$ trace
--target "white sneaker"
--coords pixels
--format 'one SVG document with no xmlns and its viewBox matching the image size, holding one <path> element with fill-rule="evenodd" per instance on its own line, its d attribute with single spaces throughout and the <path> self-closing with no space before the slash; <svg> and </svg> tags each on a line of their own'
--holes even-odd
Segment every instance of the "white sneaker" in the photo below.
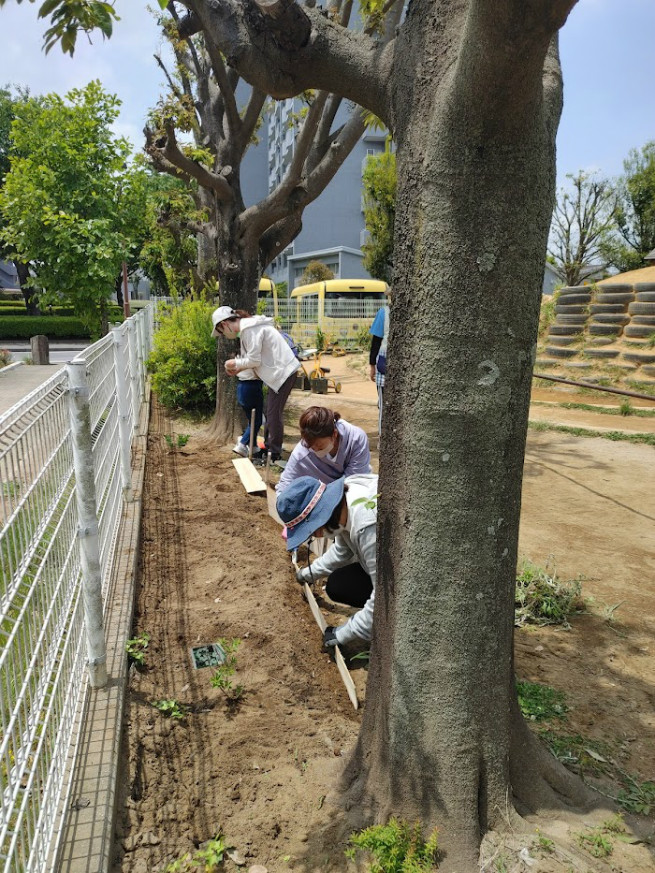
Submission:
<svg viewBox="0 0 655 873">
<path fill-rule="evenodd" d="M 248 447 L 239 441 L 235 445 L 232 450 L 234 452 L 242 457 L 247 457 L 249 453 Z"/>
</svg>

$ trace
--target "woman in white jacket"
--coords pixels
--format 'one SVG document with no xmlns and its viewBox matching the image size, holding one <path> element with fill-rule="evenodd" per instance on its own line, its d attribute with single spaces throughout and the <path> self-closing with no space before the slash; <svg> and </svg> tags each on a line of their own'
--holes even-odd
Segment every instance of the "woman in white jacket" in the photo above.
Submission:
<svg viewBox="0 0 655 873">
<path fill-rule="evenodd" d="M 290 392 L 294 385 L 298 368 L 298 361 L 287 343 L 275 327 L 273 319 L 265 316 L 251 316 L 242 311 L 236 311 L 227 306 L 221 306 L 212 314 L 213 336 L 221 334 L 228 339 L 240 339 L 240 355 L 226 361 L 225 370 L 230 375 L 236 375 L 241 371 L 251 369 L 268 387 L 265 409 L 266 424 L 264 433 L 265 445 L 264 454 L 270 452 L 273 460 L 280 459 L 284 434 L 283 413 Z"/>
</svg>

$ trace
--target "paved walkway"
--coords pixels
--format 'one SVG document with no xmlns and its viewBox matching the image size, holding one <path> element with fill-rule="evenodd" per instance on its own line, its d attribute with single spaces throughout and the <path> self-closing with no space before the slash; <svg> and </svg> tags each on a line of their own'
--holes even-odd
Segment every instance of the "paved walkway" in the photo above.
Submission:
<svg viewBox="0 0 655 873">
<path fill-rule="evenodd" d="M 64 364 L 39 365 L 23 365 L 0 369 L 0 416 L 28 394 L 60 370 Z"/>
</svg>

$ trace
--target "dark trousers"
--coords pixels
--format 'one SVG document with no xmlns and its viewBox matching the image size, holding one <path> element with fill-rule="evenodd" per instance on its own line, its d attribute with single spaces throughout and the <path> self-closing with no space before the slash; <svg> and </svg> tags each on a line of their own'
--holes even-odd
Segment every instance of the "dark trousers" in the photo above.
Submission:
<svg viewBox="0 0 655 873">
<path fill-rule="evenodd" d="M 283 414 L 285 405 L 296 380 L 296 371 L 282 384 L 278 392 L 273 391 L 269 385 L 266 401 L 266 421 L 264 437 L 267 452 L 280 456 L 284 437 L 284 425 Z"/>
<path fill-rule="evenodd" d="M 363 607 L 371 595 L 373 590 L 371 579 L 359 563 L 353 563 L 337 569 L 327 578 L 326 592 L 332 601 L 359 608 Z"/>
<path fill-rule="evenodd" d="M 237 387 L 237 400 L 238 404 L 246 416 L 247 422 L 247 426 L 240 440 L 242 444 L 248 446 L 250 439 L 250 424 L 252 411 L 255 411 L 254 431 L 255 433 L 255 450 L 257 449 L 256 438 L 262 423 L 263 415 L 263 383 L 258 379 L 252 380 L 239 380 Z"/>
</svg>

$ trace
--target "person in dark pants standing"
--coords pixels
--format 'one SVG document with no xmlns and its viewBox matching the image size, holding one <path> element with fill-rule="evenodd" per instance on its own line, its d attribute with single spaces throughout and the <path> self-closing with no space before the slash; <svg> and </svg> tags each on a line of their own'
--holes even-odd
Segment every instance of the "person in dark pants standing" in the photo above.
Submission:
<svg viewBox="0 0 655 873">
<path fill-rule="evenodd" d="M 257 438 L 263 419 L 263 406 L 264 402 L 262 381 L 256 377 L 253 370 L 243 370 L 238 373 L 237 402 L 246 417 L 247 425 L 242 436 L 237 441 L 232 451 L 243 457 L 248 457 L 251 432 L 252 411 L 255 411 L 253 443 L 256 451 L 257 447 Z"/>
<path fill-rule="evenodd" d="M 265 316 L 250 316 L 246 312 L 234 310 L 227 306 L 220 306 L 212 313 L 213 337 L 221 334 L 229 339 L 240 339 L 241 354 L 225 362 L 225 371 L 234 376 L 245 370 L 252 370 L 261 381 L 268 386 L 265 410 L 266 420 L 264 457 L 269 451 L 273 460 L 278 460 L 281 456 L 284 433 L 283 410 L 295 382 L 298 365 L 296 357 L 275 326 L 272 318 Z"/>
</svg>

